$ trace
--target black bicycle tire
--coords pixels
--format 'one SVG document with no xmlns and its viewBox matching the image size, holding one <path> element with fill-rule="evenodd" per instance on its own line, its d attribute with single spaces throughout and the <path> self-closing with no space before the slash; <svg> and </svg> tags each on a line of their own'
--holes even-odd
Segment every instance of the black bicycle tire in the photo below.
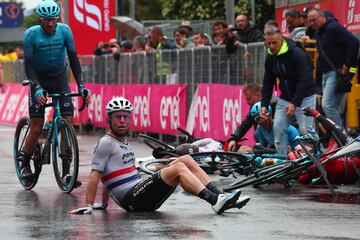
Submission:
<svg viewBox="0 0 360 240">
<path fill-rule="evenodd" d="M 246 177 L 247 178 L 240 179 L 227 185 L 222 189 L 226 192 L 227 192 L 240 188 L 251 185 L 256 184 L 256 183 L 261 181 L 266 178 L 270 175 L 282 170 L 282 169 L 286 167 L 286 165 L 291 165 L 290 161 L 289 163 L 285 162 L 287 163 L 282 163 L 270 166 L 260 169 L 256 171 L 252 174 Z"/>
<path fill-rule="evenodd" d="M 57 141 L 54 139 L 57 138 L 55 131 L 54 130 L 52 148 L 53 164 L 53 168 L 56 181 L 58 186 L 63 193 L 69 193 L 73 190 L 77 180 L 79 168 L 79 155 L 78 144 L 76 136 L 75 131 L 72 125 L 68 120 L 64 118 L 59 118 L 56 122 L 59 126 L 62 122 L 63 126 L 58 127 L 58 131 L 61 127 L 67 128 L 69 135 L 70 139 L 71 138 L 74 150 L 72 158 L 73 164 L 72 173 L 72 178 L 69 184 L 64 185 L 63 183 L 61 174 L 59 170 L 58 166 Z"/>
<path fill-rule="evenodd" d="M 257 188 L 261 186 L 266 184 L 271 185 L 269 184 L 279 183 L 285 181 L 285 177 L 287 178 L 291 176 L 289 174 L 294 168 L 295 167 L 290 165 L 285 167 L 281 170 L 269 173 L 268 175 L 259 181 L 253 184 L 253 187 Z M 288 178 L 287 180 L 289 180 Z"/>
<path fill-rule="evenodd" d="M 150 170 L 152 169 L 148 167 L 153 164 L 162 164 L 167 165 L 172 161 L 174 160 L 170 159 L 149 159 L 151 160 L 146 160 L 140 163 L 139 165 L 139 169 L 143 172 L 151 175 L 158 171 L 156 171 Z"/>
<path fill-rule="evenodd" d="M 165 151 L 166 149 L 173 150 L 176 148 L 159 140 L 145 134 L 140 134 L 139 136 L 143 138 L 154 142 L 159 145 L 163 147 L 165 147 Z M 153 149 L 155 148 L 148 145 L 150 147 Z"/>
<path fill-rule="evenodd" d="M 190 154 L 199 165 L 204 165 L 200 159 L 204 157 L 214 157 L 218 156 L 220 158 L 225 158 L 229 160 L 231 161 L 229 163 L 222 161 L 224 162 L 216 162 L 216 168 L 219 169 L 232 168 L 246 165 L 247 166 L 251 164 L 251 159 L 242 154 L 234 152 L 217 151 L 214 151 L 210 152 L 201 152 Z M 233 158 L 229 159 L 231 158 L 229 157 L 235 157 Z"/>
<path fill-rule="evenodd" d="M 15 170 L 20 183 L 25 190 L 30 190 L 35 187 L 38 181 L 38 179 L 42 169 L 42 166 L 40 162 L 40 157 L 39 159 L 40 154 L 38 153 L 39 149 L 37 148 L 35 152 L 29 161 L 33 161 L 34 171 L 33 177 L 30 179 L 33 181 L 26 180 L 26 181 L 21 177 L 21 173 L 20 166 L 17 160 L 17 154 L 19 151 L 19 140 L 20 134 L 23 128 L 27 125 L 29 126 L 28 130 L 29 132 L 30 126 L 30 120 L 28 117 L 24 116 L 18 121 L 15 132 L 14 139 L 14 146 L 13 146 Z M 22 138 L 22 142 L 24 145 L 27 134 L 26 133 L 23 139 Z"/>
</svg>

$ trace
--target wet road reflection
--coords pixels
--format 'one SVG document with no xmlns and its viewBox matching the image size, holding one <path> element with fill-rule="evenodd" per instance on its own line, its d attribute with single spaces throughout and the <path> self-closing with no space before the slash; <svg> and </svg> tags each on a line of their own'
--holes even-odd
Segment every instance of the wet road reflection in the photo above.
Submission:
<svg viewBox="0 0 360 240">
<path fill-rule="evenodd" d="M 127 213 L 111 201 L 106 211 L 94 211 L 92 215 L 81 216 L 66 214 L 70 210 L 84 205 L 87 180 L 90 170 L 90 157 L 93 146 L 100 136 L 82 136 L 79 142 L 81 151 L 79 179 L 84 183 L 80 188 L 67 195 L 60 192 L 56 184 L 51 164 L 44 166 L 38 183 L 32 191 L 24 191 L 20 185 L 16 176 L 11 152 L 12 140 L 0 136 L 0 208 L 0 227 L 1 239 L 140 239 L 246 239 L 337 239 L 356 239 L 360 236 L 359 219 L 360 185 L 340 186 L 336 188 L 339 198 L 334 201 L 331 197 L 329 190 L 321 186 L 304 186 L 297 184 L 286 190 L 283 185 L 276 184 L 256 189 L 249 187 L 242 189 L 242 195 L 249 195 L 251 199 L 247 206 L 240 210 L 236 209 L 231 210 L 220 216 L 215 215 L 207 203 L 195 197 L 185 194 L 179 187 L 157 212 L 149 213 Z M 132 144 L 138 157 L 147 157 L 151 151 L 137 140 L 132 140 Z M 233 181 L 232 177 L 226 178 L 212 175 L 213 180 L 221 187 Z M 96 201 L 100 201 L 99 195 Z"/>
</svg>

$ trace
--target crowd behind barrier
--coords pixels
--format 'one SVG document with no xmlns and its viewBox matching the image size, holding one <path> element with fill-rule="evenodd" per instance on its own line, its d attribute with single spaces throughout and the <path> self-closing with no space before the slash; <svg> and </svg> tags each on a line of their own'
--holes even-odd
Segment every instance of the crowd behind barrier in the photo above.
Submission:
<svg viewBox="0 0 360 240">
<path fill-rule="evenodd" d="M 266 53 L 263 41 L 240 46 L 234 54 L 228 56 L 225 52 L 225 47 L 221 46 L 167 50 L 147 52 L 121 53 L 119 62 L 115 60 L 112 55 L 104 55 L 98 56 L 92 55 L 80 56 L 80 60 L 82 67 L 84 78 L 84 82 L 89 83 L 112 84 L 166 84 L 187 83 L 188 107 L 191 102 L 197 86 L 200 83 L 243 85 L 250 83 L 261 83 L 264 71 L 264 64 Z M 9 62 L 3 62 L 3 68 L 4 82 L 19 83 L 26 78 L 23 60 Z"/>
<path fill-rule="evenodd" d="M 264 71 L 264 64 L 266 53 L 263 41 L 258 43 L 242 44 L 233 55 L 226 55 L 224 46 L 220 46 L 197 48 L 192 48 L 146 52 L 121 53 L 119 61 L 114 60 L 113 55 L 104 55 L 98 56 L 92 55 L 80 56 L 81 63 L 84 76 L 84 81 L 89 84 L 117 85 L 132 84 L 186 84 L 186 110 L 188 115 L 199 84 L 217 84 L 243 86 L 249 83 L 262 83 Z M 2 62 L 2 75 L 5 83 L 19 83 L 26 78 L 23 59 L 15 61 Z M 240 123 L 241 118 L 235 122 Z M 232 110 L 236 111 L 236 107 Z"/>
</svg>

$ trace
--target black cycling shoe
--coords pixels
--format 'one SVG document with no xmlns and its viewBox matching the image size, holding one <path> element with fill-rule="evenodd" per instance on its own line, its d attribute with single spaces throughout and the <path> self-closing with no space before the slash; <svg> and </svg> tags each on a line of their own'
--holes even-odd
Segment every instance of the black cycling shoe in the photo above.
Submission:
<svg viewBox="0 0 360 240">
<path fill-rule="evenodd" d="M 65 185 L 70 183 L 72 179 L 72 176 L 68 174 L 66 174 L 66 175 L 62 177 L 63 184 Z M 74 185 L 74 188 L 77 188 L 81 186 L 82 184 L 82 182 L 78 180 L 77 179 Z"/>
<path fill-rule="evenodd" d="M 28 166 L 24 166 L 26 167 L 22 167 L 21 172 L 21 178 L 26 179 L 33 177 L 33 174 L 30 167 Z"/>
</svg>

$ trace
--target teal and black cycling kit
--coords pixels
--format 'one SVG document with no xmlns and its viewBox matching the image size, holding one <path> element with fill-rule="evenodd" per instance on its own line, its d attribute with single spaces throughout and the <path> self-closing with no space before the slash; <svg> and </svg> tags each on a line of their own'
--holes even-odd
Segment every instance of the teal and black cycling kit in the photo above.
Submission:
<svg viewBox="0 0 360 240">
<path fill-rule="evenodd" d="M 29 97 L 29 111 L 30 117 L 44 117 L 44 107 L 37 103 L 35 95 L 38 95 L 39 90 L 45 90 L 51 93 L 70 92 L 67 73 L 66 51 L 69 59 L 70 66 L 76 81 L 80 93 L 84 90 L 84 85 L 82 81 L 82 75 L 80 63 L 76 54 L 76 50 L 72 33 L 68 25 L 60 23 L 57 23 L 54 33 L 50 34 L 43 31 L 40 25 L 33 26 L 25 31 L 24 36 L 24 52 L 25 68 L 26 74 L 31 83 Z M 60 107 L 62 115 L 67 116 L 73 116 L 73 106 L 71 98 L 62 98 Z"/>
</svg>

